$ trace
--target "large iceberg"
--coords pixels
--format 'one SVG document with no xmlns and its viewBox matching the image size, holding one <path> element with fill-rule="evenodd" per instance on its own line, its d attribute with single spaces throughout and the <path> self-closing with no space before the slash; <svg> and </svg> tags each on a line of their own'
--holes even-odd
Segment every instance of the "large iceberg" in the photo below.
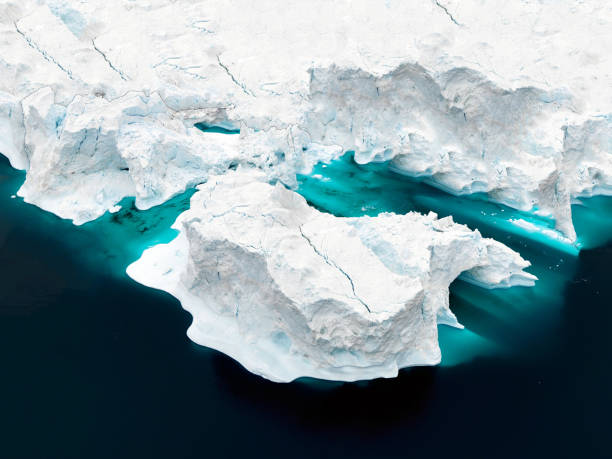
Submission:
<svg viewBox="0 0 612 459">
<path fill-rule="evenodd" d="M 529 284 L 535 279 L 521 270 L 528 264 L 509 249 L 447 219 L 414 214 L 342 219 L 312 210 L 294 192 L 296 176 L 352 150 L 357 163 L 388 161 L 392 168 L 455 194 L 485 193 L 487 199 L 555 221 L 543 234 L 572 244 L 576 241 L 570 205 L 578 197 L 612 193 L 612 67 L 608 44 L 612 36 L 612 4 L 606 1 L 576 2 L 449 0 L 337 0 L 238 1 L 200 0 L 100 0 L 84 2 L 64 0 L 11 0 L 0 3 L 0 150 L 14 167 L 26 170 L 26 180 L 18 193 L 26 201 L 81 225 L 115 209 L 125 197 L 134 197 L 137 208 L 148 209 L 202 183 L 189 211 L 176 222 L 181 234 L 172 243 L 152 248 L 129 271 L 138 281 L 172 292 L 195 317 L 190 336 L 198 342 L 223 350 L 257 373 L 282 381 L 305 375 L 345 380 L 394 375 L 401 366 L 439 362 L 436 323 L 458 324 L 448 308 L 448 284 L 459 275 L 486 288 Z M 524 228 L 532 222 L 517 220 Z"/>
<path fill-rule="evenodd" d="M 346 381 L 396 376 L 400 367 L 438 364 L 441 357 L 437 337 L 437 324 L 460 326 L 449 307 L 448 285 L 463 272 L 464 279 L 489 288 L 533 285 L 536 277 L 522 270 L 530 264 L 504 245 L 454 222 L 451 217 L 437 219 L 435 214 L 382 214 L 376 217 L 340 218 L 314 210 L 301 196 L 278 183 L 274 186 L 266 183 L 264 174 L 239 172 L 211 178 L 192 196 L 190 209 L 181 214 L 174 226 L 181 233 L 172 242 L 147 249 L 141 259 L 128 267 L 127 273 L 140 283 L 167 291 L 176 296 L 194 318 L 187 335 L 196 342 L 217 349 L 235 358 L 251 371 L 275 381 L 289 381 L 303 376 Z"/>
</svg>

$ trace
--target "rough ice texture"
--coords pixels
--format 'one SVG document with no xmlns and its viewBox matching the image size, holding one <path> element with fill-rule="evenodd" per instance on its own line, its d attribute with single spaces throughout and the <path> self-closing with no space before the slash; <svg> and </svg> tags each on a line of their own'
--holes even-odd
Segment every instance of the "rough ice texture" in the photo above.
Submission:
<svg viewBox="0 0 612 459">
<path fill-rule="evenodd" d="M 437 324 L 459 325 L 448 304 L 448 285 L 463 272 L 466 279 L 487 287 L 508 287 L 514 285 L 533 285 L 535 277 L 522 270 L 530 264 L 504 245 L 454 222 L 450 216 L 439 220 L 435 214 L 382 214 L 376 217 L 340 218 L 314 210 L 300 195 L 278 184 L 274 186 L 266 183 L 264 174 L 240 171 L 212 178 L 192 197 L 190 209 L 181 215 L 174 226 L 181 234 L 171 242 L 148 249 L 138 261 L 128 267 L 127 274 L 143 284 L 165 290 L 177 297 L 194 318 L 187 335 L 196 342 L 219 350 L 235 358 L 251 371 L 275 381 L 289 381 L 302 376 L 346 381 L 397 376 L 398 369 L 407 366 L 437 364 L 441 358 L 437 338 Z"/>
<path fill-rule="evenodd" d="M 612 80 L 609 44 L 612 38 L 612 3 L 604 0 L 543 2 L 396 0 L 286 0 L 233 1 L 207 0 L 100 0 L 84 2 L 61 0 L 3 1 L 0 5 L 0 150 L 14 166 L 28 171 L 20 194 L 25 200 L 80 224 L 113 210 L 124 197 L 134 196 L 139 209 L 154 206 L 195 185 L 238 169 L 253 184 L 237 183 L 240 200 L 229 187 L 220 202 L 209 202 L 200 190 L 191 212 L 209 220 L 180 219 L 181 236 L 171 244 L 151 249 L 131 271 L 142 282 L 172 291 L 195 316 L 190 337 L 233 355 L 252 370 L 281 381 L 304 375 L 348 379 L 393 375 L 400 366 L 439 361 L 435 323 L 456 323 L 448 308 L 447 286 L 458 275 L 486 287 L 530 284 L 533 279 L 520 271 L 526 264 L 510 250 L 449 221 L 415 215 L 340 220 L 314 211 L 279 184 L 295 187 L 297 174 L 354 149 L 357 162 L 390 160 L 393 168 L 456 194 L 486 192 L 493 201 L 554 218 L 561 239 L 575 240 L 570 204 L 575 197 L 612 193 Z M 272 199 L 287 229 L 260 213 L 268 204 L 243 192 L 251 186 L 258 199 Z M 259 242 L 269 224 L 271 234 L 287 246 Z M 219 268 L 211 267 L 205 249 L 218 254 Z M 200 203 L 228 214 L 214 218 Z M 207 281 L 214 283 L 216 297 L 202 287 Z M 235 234 L 224 233 L 225 225 L 237 225 Z M 254 219 L 239 217 L 246 208 Z M 334 325 L 324 331 L 323 321 Z"/>
<path fill-rule="evenodd" d="M 289 0 L 279 9 L 277 1 L 112 0 L 85 2 L 59 0 L 4 1 L 0 7 L 0 149 L 15 167 L 29 169 L 21 195 L 28 201 L 80 223 L 96 218 L 126 196 L 136 196 L 137 205 L 143 208 L 159 203 L 232 163 L 258 168 L 289 185 L 295 185 L 295 172 L 305 172 L 317 161 L 331 159 L 348 150 L 355 150 L 357 162 L 392 159 L 395 170 L 420 177 L 452 193 L 487 192 L 492 200 L 554 218 L 558 229 L 568 240 L 575 240 L 570 205 L 572 198 L 612 192 L 612 65 L 607 47 L 612 38 L 612 4 L 605 0 L 585 2 L 563 1 L 484 2 L 477 0 L 357 1 Z M 195 122 L 241 129 L 234 139 L 193 130 Z"/>
</svg>

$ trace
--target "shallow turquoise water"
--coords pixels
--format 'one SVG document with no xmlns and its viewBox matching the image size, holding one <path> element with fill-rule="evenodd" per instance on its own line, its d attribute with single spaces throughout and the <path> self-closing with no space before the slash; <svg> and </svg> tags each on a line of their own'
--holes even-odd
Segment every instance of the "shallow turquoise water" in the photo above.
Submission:
<svg viewBox="0 0 612 459">
<path fill-rule="evenodd" d="M 196 189 L 190 189 L 162 204 L 146 210 L 139 210 L 135 207 L 133 198 L 126 198 L 119 204 L 123 207 L 116 213 L 105 213 L 100 219 L 81 225 L 80 231 L 93 235 L 100 241 L 103 248 L 102 254 L 93 252 L 91 256 L 102 256 L 118 275 L 122 276 L 127 266 L 138 259 L 144 250 L 160 243 L 167 243 L 176 237 L 179 232 L 171 227 L 178 215 L 189 208 L 189 202 Z"/>
<path fill-rule="evenodd" d="M 578 204 L 572 206 L 572 211 L 575 228 L 584 247 L 585 248 L 594 248 L 605 244 L 612 240 L 612 198 L 605 196 L 596 196 L 590 198 L 580 199 Z"/>
<path fill-rule="evenodd" d="M 210 125 L 203 123 L 196 123 L 194 126 L 203 132 L 210 133 L 216 133 L 225 134 L 236 135 L 240 134 L 240 129 L 233 126 L 228 125 L 224 126 L 214 125 Z"/>
<path fill-rule="evenodd" d="M 5 221 L 16 220 L 28 223 L 29 229 L 42 237 L 52 234 L 65 234 L 67 243 L 81 262 L 100 271 L 122 278 L 126 277 L 125 270 L 127 266 L 138 259 L 144 250 L 157 244 L 169 242 L 179 233 L 171 227 L 178 215 L 189 208 L 189 200 L 196 190 L 190 189 L 160 205 L 144 210 L 137 209 L 134 204 L 134 198 L 125 198 L 119 204 L 122 208 L 116 213 L 107 212 L 96 220 L 77 226 L 66 220 L 28 204 L 15 194 L 25 179 L 25 173 L 11 168 L 5 163 L 0 164 L 3 177 L 0 187 L 0 191 L 6 196 L 14 196 L 3 209 Z"/>
</svg>

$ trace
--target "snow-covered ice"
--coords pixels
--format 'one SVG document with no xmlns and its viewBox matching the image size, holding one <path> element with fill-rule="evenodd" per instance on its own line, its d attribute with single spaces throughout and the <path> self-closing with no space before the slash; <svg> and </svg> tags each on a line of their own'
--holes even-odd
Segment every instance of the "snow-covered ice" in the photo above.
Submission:
<svg viewBox="0 0 612 459">
<path fill-rule="evenodd" d="M 279 184 L 275 186 L 266 183 L 265 174 L 239 171 L 211 178 L 192 196 L 190 209 L 181 215 L 173 227 L 181 232 L 173 241 L 146 250 L 140 259 L 128 267 L 127 273 L 140 283 L 171 292 L 194 317 L 187 335 L 196 342 L 217 349 L 235 358 L 251 371 L 275 381 L 289 381 L 302 376 L 336 380 L 353 380 L 396 376 L 400 367 L 437 364 L 441 358 L 437 338 L 437 324 L 460 326 L 449 307 L 448 285 L 463 272 L 465 279 L 489 288 L 533 285 L 536 277 L 522 270 L 530 264 L 504 245 L 454 222 L 450 216 L 439 220 L 435 214 L 382 214 L 376 217 L 341 218 L 320 212 L 309 206 L 303 197 Z"/>
<path fill-rule="evenodd" d="M 27 201 L 80 225 L 113 210 L 124 197 L 133 196 L 138 209 L 158 205 L 189 188 L 229 174 L 248 178 L 262 200 L 271 193 L 297 203 L 301 200 L 281 186 L 296 187 L 296 173 L 307 173 L 317 162 L 330 161 L 352 149 L 358 162 L 388 161 L 396 172 L 421 178 L 453 194 L 486 193 L 490 200 L 555 220 L 556 229 L 542 234 L 571 243 L 577 240 L 571 217 L 571 200 L 596 194 L 612 194 L 612 65 L 609 44 L 612 40 L 612 3 L 607 1 L 397 0 L 287 0 L 281 4 L 275 0 L 97 0 L 85 2 L 64 0 L 6 0 L 0 3 L 0 150 L 14 167 L 26 170 L 26 181 L 18 193 Z M 307 214 L 322 224 L 303 224 L 304 237 L 277 229 L 278 237 L 296 244 L 306 263 L 318 263 L 317 274 L 296 265 L 285 276 L 294 276 L 291 291 L 280 291 L 288 280 L 269 266 L 257 272 L 270 286 L 260 294 L 281 295 L 282 313 L 310 305 L 313 298 L 331 302 L 327 290 L 316 291 L 312 282 L 331 282 L 344 292 L 330 310 L 338 312 L 338 330 L 353 330 L 356 338 L 353 356 L 348 335 L 339 338 L 337 356 L 331 344 L 314 344 L 321 336 L 336 343 L 306 318 L 277 330 L 267 320 L 294 320 L 276 310 L 272 297 L 258 299 L 252 310 L 261 313 L 262 336 L 235 319 L 226 322 L 241 332 L 231 333 L 234 345 L 219 338 L 226 305 L 202 301 L 202 291 L 179 286 L 208 272 L 208 264 L 193 264 L 179 280 L 179 267 L 165 277 L 138 262 L 138 280 L 172 291 L 197 316 L 190 337 L 235 356 L 249 368 L 275 379 L 288 380 L 302 373 L 342 379 L 392 374 L 403 365 L 435 362 L 440 358 L 435 338 L 435 320 L 450 320 L 446 288 L 457 274 L 484 286 L 503 286 L 530 281 L 517 254 L 448 221 L 414 215 L 345 220 L 320 215 L 297 204 L 287 212 L 299 220 Z M 364 256 L 335 254 L 346 272 L 358 279 L 362 260 L 372 264 L 372 278 L 399 281 L 398 286 L 373 294 L 374 313 L 366 315 L 339 272 L 312 249 L 332 232 L 334 239 Z M 194 255 L 189 238 L 201 237 L 221 244 L 213 249 L 228 260 L 238 255 L 261 267 L 270 262 L 270 253 L 250 252 L 231 234 L 206 235 L 182 216 L 183 231 L 176 241 L 145 253 L 145 261 L 168 249 L 178 265 Z M 443 235 L 453 240 L 453 252 L 443 255 L 453 269 L 437 285 L 435 268 L 404 247 L 437 247 Z M 266 217 L 254 211 L 265 205 L 245 195 L 243 204 L 228 191 L 225 201 L 207 206 L 248 205 L 259 223 L 244 227 L 252 241 Z M 407 342 L 400 335 L 385 343 L 366 339 L 402 329 L 402 320 L 381 320 L 383 314 L 408 315 Z M 263 358 L 268 349 L 288 348 L 282 356 L 285 373 Z M 235 282 L 225 279 L 215 287 L 248 303 Z M 432 316 L 416 317 L 419 290 L 431 303 Z M 209 337 L 200 326 L 215 313 L 219 321 Z M 360 279 L 354 288 L 368 292 L 376 287 Z M 463 260 L 461 254 L 469 248 L 479 253 Z M 193 203 L 208 202 L 200 190 Z M 438 236 L 430 228 L 443 228 Z"/>
<path fill-rule="evenodd" d="M 570 203 L 573 198 L 612 191 L 611 159 L 612 67 L 607 47 L 612 35 L 612 4 L 606 1 L 577 2 L 431 1 L 287 1 L 279 8 L 278 2 L 161 0 L 71 2 L 65 0 L 25 1 L 0 4 L 0 147 L 15 167 L 28 168 L 28 178 L 20 193 L 26 200 L 79 223 L 94 219 L 126 196 L 136 196 L 139 207 L 154 205 L 205 179 L 208 170 L 226 166 L 228 158 L 260 169 L 292 186 L 296 171 L 306 171 L 315 163 L 355 149 L 358 162 L 391 159 L 397 171 L 422 177 L 452 193 L 487 192 L 492 199 L 517 208 L 553 217 L 562 235 L 574 241 Z M 241 135 L 233 140 L 193 132 L 195 122 L 239 128 Z M 155 148 L 161 148 L 170 169 L 155 167 Z M 152 147 L 167 138 L 169 147 Z"/>
</svg>

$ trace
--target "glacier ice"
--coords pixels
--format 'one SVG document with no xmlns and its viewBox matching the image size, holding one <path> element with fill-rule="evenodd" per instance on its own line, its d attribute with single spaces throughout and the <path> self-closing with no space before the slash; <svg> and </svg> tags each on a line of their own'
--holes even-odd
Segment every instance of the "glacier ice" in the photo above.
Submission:
<svg viewBox="0 0 612 459">
<path fill-rule="evenodd" d="M 487 193 L 489 199 L 525 211 L 537 210 L 538 214 L 553 217 L 561 234 L 571 241 L 577 239 L 570 216 L 572 198 L 612 192 L 612 154 L 612 123 L 609 116 L 592 119 L 580 124 L 567 125 L 577 101 L 565 91 L 547 91 L 532 87 L 504 90 L 496 86 L 479 72 L 465 68 L 455 68 L 435 76 L 419 65 L 405 64 L 379 78 L 362 70 L 331 68 L 313 70 L 310 87 L 313 110 L 307 113 L 308 132 L 313 136 L 354 151 L 356 161 L 361 163 L 390 160 L 393 168 L 400 173 L 427 178 L 429 183 L 455 194 Z"/>
<path fill-rule="evenodd" d="M 325 355 L 329 365 L 295 361 L 295 352 L 315 353 L 308 343 L 297 343 L 293 328 L 267 330 L 277 338 L 254 347 L 209 342 L 219 329 L 206 338 L 198 324 L 210 324 L 213 311 L 197 306 L 200 292 L 175 291 L 197 273 L 161 275 L 141 261 L 130 270 L 139 280 L 172 291 L 192 312 L 203 314 L 190 330 L 192 338 L 234 355 L 248 367 L 281 381 L 306 373 L 343 379 L 388 375 L 409 362 L 433 363 L 439 359 L 433 323 L 455 321 L 447 306 L 447 286 L 458 275 L 485 287 L 529 284 L 533 279 L 520 271 L 525 263 L 508 249 L 448 221 L 414 215 L 344 220 L 304 210 L 298 198 L 281 187 L 296 187 L 296 175 L 353 150 L 358 163 L 389 161 L 392 168 L 455 194 L 485 193 L 490 200 L 555 220 L 556 230 L 538 228 L 526 220 L 513 223 L 569 243 L 577 241 L 569 206 L 577 198 L 612 192 L 612 65 L 608 46 L 612 33 L 612 3 L 605 1 L 522 2 L 362 0 L 287 0 L 280 9 L 277 1 L 145 0 L 124 1 L 10 0 L 0 3 L 0 150 L 14 167 L 26 170 L 26 179 L 18 194 L 30 203 L 80 224 L 96 219 L 130 196 L 140 210 L 155 206 L 199 184 L 227 180 L 243 193 L 248 177 L 260 199 L 279 195 L 297 204 L 285 210 L 302 219 L 306 213 L 326 224 L 305 226 L 300 250 L 309 239 L 318 250 L 319 239 L 334 228 L 335 239 L 351 246 L 374 264 L 377 276 L 421 285 L 433 315 L 427 321 L 426 339 L 421 355 L 415 347 L 386 353 L 374 343 L 363 345 L 358 356 L 349 356 L 350 341 L 341 341 L 337 356 Z M 442 282 L 435 267 L 401 246 L 419 249 L 415 241 L 435 248 L 443 236 L 455 240 L 456 254 L 439 255 L 460 264 Z M 164 249 L 176 264 L 193 255 L 188 240 L 198 235 L 198 224 L 188 225 L 183 217 L 179 223 L 185 227 L 175 242 L 152 249 L 142 259 L 151 261 Z M 284 304 L 307 304 L 300 296 L 314 278 L 305 265 L 290 292 L 283 292 Z M 265 354 L 266 348 L 289 347 L 283 358 L 287 372 L 240 352 Z M 380 336 L 383 325 L 372 325 L 362 309 L 351 315 L 365 332 Z M 245 248 L 218 235 L 219 254 L 243 256 Z M 397 295 L 414 306 L 414 295 L 403 286 L 383 293 L 393 305 Z M 358 305 L 349 293 L 334 305 L 345 312 Z M 248 252 L 249 264 L 269 262 L 266 254 Z M 235 206 L 266 206 L 245 195 Z M 353 278 L 351 262 L 362 261 L 349 258 L 341 268 Z M 239 339 L 261 341 L 250 328 Z M 347 290 L 339 271 L 324 267 Z M 265 282 L 282 282 L 267 268 Z M 469 247 L 477 252 L 462 260 L 460 255 Z M 354 284 L 358 290 L 371 288 L 362 280 Z M 200 190 L 193 204 L 207 202 Z M 224 128 L 200 130 L 197 126 Z"/>
<path fill-rule="evenodd" d="M 26 200 L 80 223 L 96 218 L 126 196 L 134 196 L 142 209 L 160 202 L 205 179 L 208 171 L 239 163 L 262 169 L 271 177 L 295 185 L 295 172 L 306 172 L 314 163 L 331 159 L 350 149 L 361 162 L 391 159 L 396 170 L 422 178 L 452 193 L 487 192 L 491 200 L 555 219 L 558 232 L 570 242 L 576 239 L 569 206 L 575 197 L 611 193 L 611 64 L 606 45 L 610 38 L 612 11 L 609 2 L 502 2 L 457 1 L 313 2 L 292 0 L 279 9 L 273 0 L 257 2 L 163 1 L 158 0 L 69 2 L 27 0 L 0 5 L 0 101 L 0 148 L 16 167 L 28 169 L 28 180 L 20 193 Z M 194 123 L 234 126 L 242 132 L 236 140 L 192 132 Z M 166 162 L 172 165 L 169 178 L 151 157 L 161 139 L 169 139 Z M 127 163 L 142 164 L 133 171 Z M 90 152 L 100 143 L 101 152 Z"/>
<path fill-rule="evenodd" d="M 465 280 L 490 288 L 533 285 L 536 277 L 522 270 L 530 264 L 504 245 L 454 222 L 450 216 L 439 220 L 435 214 L 382 214 L 376 217 L 339 218 L 311 208 L 301 196 L 278 183 L 274 186 L 266 183 L 265 174 L 240 169 L 236 172 L 209 178 L 192 197 L 190 209 L 181 214 L 173 227 L 181 232 L 172 242 L 151 247 L 126 272 L 139 283 L 171 292 L 194 317 L 187 335 L 196 342 L 217 349 L 235 358 L 251 371 L 275 381 L 289 381 L 304 376 L 336 380 L 353 380 L 396 376 L 399 368 L 416 365 L 431 365 L 441 361 L 436 332 L 438 323 L 460 326 L 449 307 L 447 286 L 462 273 Z"/>
</svg>

